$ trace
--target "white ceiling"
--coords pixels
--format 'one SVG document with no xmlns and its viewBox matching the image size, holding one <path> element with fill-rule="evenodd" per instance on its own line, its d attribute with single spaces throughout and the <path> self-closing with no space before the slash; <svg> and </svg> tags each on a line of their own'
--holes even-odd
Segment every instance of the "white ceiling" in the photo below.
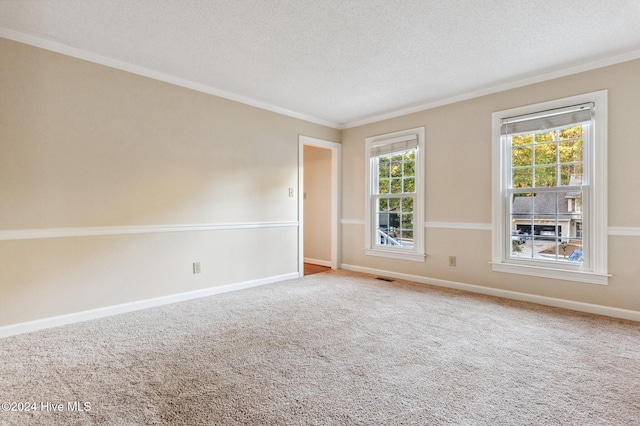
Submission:
<svg viewBox="0 0 640 426">
<path fill-rule="evenodd" d="M 343 128 L 560 75 L 640 57 L 640 0 L 0 0 L 0 36 L 13 39 L 207 92 L 334 127 Z"/>
</svg>

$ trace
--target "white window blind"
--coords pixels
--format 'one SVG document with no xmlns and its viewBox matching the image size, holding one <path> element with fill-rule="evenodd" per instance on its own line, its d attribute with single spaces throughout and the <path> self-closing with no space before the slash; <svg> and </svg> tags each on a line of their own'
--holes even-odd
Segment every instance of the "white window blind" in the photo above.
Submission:
<svg viewBox="0 0 640 426">
<path fill-rule="evenodd" d="M 534 132 L 542 130 L 550 130 L 588 122 L 591 121 L 593 112 L 594 103 L 586 103 L 584 104 L 567 107 L 518 116 L 506 118 L 502 120 L 501 131 L 501 135 L 514 135 Z"/>
<path fill-rule="evenodd" d="M 417 148 L 419 144 L 417 135 L 407 135 L 399 138 L 395 138 L 382 145 L 372 146 L 371 151 L 371 156 L 374 157 L 405 151 Z"/>
</svg>

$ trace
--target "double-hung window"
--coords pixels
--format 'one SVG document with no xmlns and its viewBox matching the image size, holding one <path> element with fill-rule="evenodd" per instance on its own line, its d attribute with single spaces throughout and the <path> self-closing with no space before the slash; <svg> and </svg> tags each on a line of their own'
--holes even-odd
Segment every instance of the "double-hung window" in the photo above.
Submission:
<svg viewBox="0 0 640 426">
<path fill-rule="evenodd" d="M 367 161 L 366 176 L 366 253 L 370 255 L 417 261 L 424 261 L 423 166 L 424 138 L 424 127 L 366 138 L 366 157 Z"/>
<path fill-rule="evenodd" d="M 607 284 L 606 148 L 607 92 L 604 91 L 500 112 L 493 113 L 493 192 L 494 196 L 493 241 L 493 269 L 498 271 L 601 284 Z"/>
</svg>

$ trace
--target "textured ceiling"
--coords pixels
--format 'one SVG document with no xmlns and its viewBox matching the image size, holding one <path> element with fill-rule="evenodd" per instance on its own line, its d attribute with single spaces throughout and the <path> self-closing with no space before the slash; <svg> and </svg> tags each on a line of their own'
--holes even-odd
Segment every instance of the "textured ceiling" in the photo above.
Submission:
<svg viewBox="0 0 640 426">
<path fill-rule="evenodd" d="M 0 36 L 6 37 L 165 80 L 331 126 L 346 127 L 538 79 L 613 62 L 640 57 L 640 0 L 242 0 L 0 0 Z"/>
</svg>

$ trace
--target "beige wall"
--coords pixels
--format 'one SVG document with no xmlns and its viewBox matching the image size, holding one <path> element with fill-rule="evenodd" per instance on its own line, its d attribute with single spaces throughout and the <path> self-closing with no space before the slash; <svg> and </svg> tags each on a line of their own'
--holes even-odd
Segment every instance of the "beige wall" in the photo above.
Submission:
<svg viewBox="0 0 640 426">
<path fill-rule="evenodd" d="M 297 194 L 289 198 L 288 187 L 297 192 L 298 134 L 339 141 L 340 131 L 11 41 L 0 39 L 0 235 L 0 326 L 221 285 L 297 273 L 297 222 Z M 81 237 L 20 239 L 34 229 L 39 236 L 51 229 L 70 228 Z M 198 230 L 201 224 L 239 224 L 260 224 L 252 229 Z M 146 233 L 86 236 L 87 232 L 111 230 L 133 227 Z M 182 225 L 194 230 L 182 232 L 159 232 L 169 225 Z M 202 274 L 192 274 L 192 262 L 201 261 Z M 281 221 L 289 224 L 283 227 L 270 226 Z"/>
<path fill-rule="evenodd" d="M 0 326 L 223 285 L 286 275 L 297 271 L 297 197 L 288 197 L 288 188 L 298 188 L 298 134 L 329 140 L 343 140 L 341 263 L 493 288 L 640 311 L 640 263 L 635 259 L 640 251 L 640 192 L 635 189 L 640 179 L 640 119 L 640 61 L 633 61 L 341 131 L 332 129 L 0 38 L 0 268 Z M 636 236 L 609 235 L 609 272 L 613 274 L 608 287 L 496 273 L 491 271 L 491 231 L 429 227 L 425 228 L 427 259 L 425 264 L 364 256 L 364 137 L 422 126 L 426 127 L 426 223 L 439 222 L 488 225 L 491 221 L 491 112 L 603 89 L 609 89 L 609 226 L 633 229 Z M 259 224 L 248 229 L 202 230 L 200 224 Z M 86 235 L 124 227 L 132 227 L 136 233 L 115 235 Z M 44 238 L 50 229 L 68 231 L 81 236 Z M 159 232 L 172 225 L 187 226 L 186 232 Z M 196 260 L 202 263 L 202 274 L 193 275 L 191 267 Z M 449 255 L 456 255 L 458 267 L 448 267 Z"/>
<path fill-rule="evenodd" d="M 379 269 L 431 278 L 631 310 L 640 311 L 640 263 L 636 259 L 640 249 L 640 240 L 637 236 L 640 228 L 640 192 L 635 188 L 640 180 L 640 169 L 637 165 L 640 152 L 640 61 L 637 60 L 440 107 L 343 131 L 342 139 L 343 165 L 343 192 L 342 263 L 362 268 Z M 510 108 L 595 91 L 603 89 L 609 90 L 609 227 L 630 227 L 634 236 L 609 235 L 609 272 L 614 275 L 606 286 L 554 280 L 491 272 L 491 230 L 455 229 L 457 225 L 468 224 L 485 226 L 491 224 L 491 112 Z M 370 257 L 364 255 L 364 141 L 366 137 L 420 126 L 426 127 L 426 222 L 442 222 L 455 224 L 444 228 L 430 227 L 425 228 L 427 258 L 425 264 Z M 448 267 L 449 255 L 457 256 L 457 267 Z"/>
<path fill-rule="evenodd" d="M 304 258 L 314 263 L 330 266 L 331 258 L 331 186 L 332 182 L 331 169 L 332 153 L 330 149 L 306 145 L 304 149 L 304 191 L 306 195 L 304 202 Z"/>
</svg>

